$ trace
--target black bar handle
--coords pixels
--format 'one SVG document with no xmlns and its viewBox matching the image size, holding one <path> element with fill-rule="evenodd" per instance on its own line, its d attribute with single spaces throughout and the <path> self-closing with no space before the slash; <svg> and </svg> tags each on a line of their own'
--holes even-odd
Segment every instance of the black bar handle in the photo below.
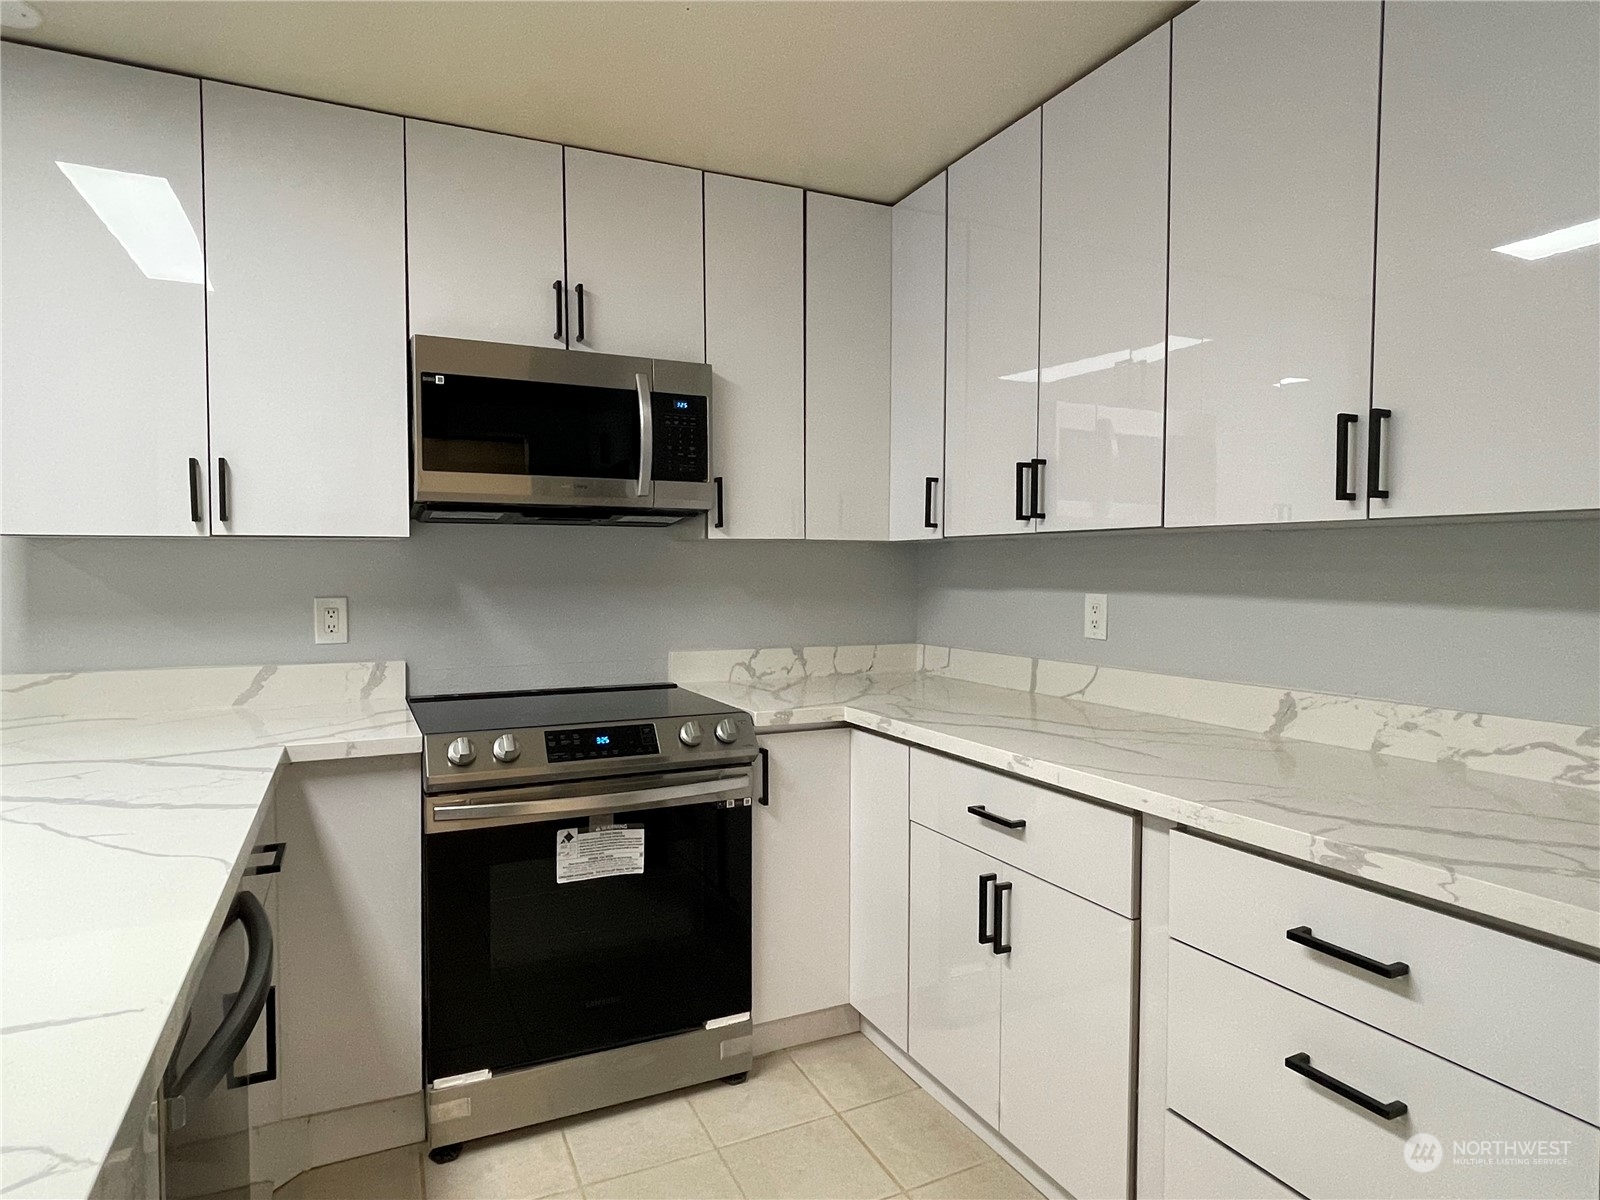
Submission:
<svg viewBox="0 0 1600 1200">
<path fill-rule="evenodd" d="M 1045 465 L 1045 460 L 1041 458 L 1031 459 L 1030 496 L 1030 511 L 1033 518 L 1041 519 L 1045 518 L 1045 513 L 1040 506 L 1042 497 L 1042 476 Z"/>
<path fill-rule="evenodd" d="M 197 458 L 190 457 L 188 461 L 188 471 L 190 514 L 191 523 L 199 523 L 202 519 L 200 488 L 200 466 Z"/>
<path fill-rule="evenodd" d="M 552 285 L 555 296 L 555 309 L 556 321 L 554 335 L 554 340 L 564 342 L 564 321 L 565 291 L 563 281 L 557 278 Z"/>
<path fill-rule="evenodd" d="M 983 873 L 978 878 L 978 945 L 989 945 L 994 942 L 996 935 L 988 930 L 989 921 L 988 908 L 988 889 L 998 878 L 996 873 Z"/>
<path fill-rule="evenodd" d="M 967 807 L 967 812 L 989 822 L 1011 830 L 1023 830 L 1026 826 L 1026 819 L 1011 819 L 989 812 L 983 805 L 973 805 Z"/>
<path fill-rule="evenodd" d="M 575 292 L 577 304 L 577 324 L 575 340 L 582 343 L 585 339 L 585 287 L 580 283 L 575 286 Z"/>
<path fill-rule="evenodd" d="M 1301 926 L 1286 930 L 1286 939 L 1384 978 L 1393 979 L 1409 975 L 1409 965 L 1403 961 L 1384 963 L 1316 937 L 1309 926 Z"/>
<path fill-rule="evenodd" d="M 768 806 L 770 802 L 770 762 L 768 749 L 761 746 L 758 751 L 761 767 L 761 788 L 758 803 L 763 806 Z"/>
<path fill-rule="evenodd" d="M 1009 881 L 994 884 L 994 938 L 990 949 L 994 955 L 1009 954 L 1012 949 L 1011 943 L 1005 941 L 1005 896 L 1012 890 L 1013 884 Z"/>
<path fill-rule="evenodd" d="M 1359 415 L 1352 413 L 1338 413 L 1337 419 L 1336 486 L 1336 500 L 1352 501 L 1357 499 L 1357 493 L 1349 482 L 1350 464 L 1350 431 L 1359 422 Z"/>
<path fill-rule="evenodd" d="M 218 457 L 218 512 L 219 520 L 223 523 L 228 523 L 231 519 L 230 493 L 231 489 L 231 472 L 226 458 Z"/>
<path fill-rule="evenodd" d="M 1384 423 L 1392 416 L 1392 410 L 1374 407 L 1371 411 L 1371 424 L 1369 428 L 1368 453 L 1368 494 L 1369 498 L 1388 499 L 1390 495 L 1388 490 L 1379 486 L 1382 460 Z"/>
<path fill-rule="evenodd" d="M 1284 1061 L 1286 1067 L 1328 1090 L 1387 1120 L 1394 1120 L 1408 1113 L 1407 1103 L 1398 1100 L 1385 1102 L 1377 1100 L 1340 1080 L 1312 1066 L 1309 1054 L 1302 1052 L 1287 1057 Z"/>
<path fill-rule="evenodd" d="M 286 847 L 285 842 L 274 842 L 253 847 L 252 854 L 269 854 L 273 855 L 267 864 L 253 865 L 243 873 L 247 876 L 257 876 L 281 873 Z"/>
<path fill-rule="evenodd" d="M 930 476 L 925 478 L 924 518 L 924 527 L 930 529 L 938 529 L 938 524 L 934 517 L 933 508 L 935 488 L 939 478 Z"/>
<path fill-rule="evenodd" d="M 233 1089 L 276 1080 L 278 1073 L 277 1020 L 276 1005 L 276 990 L 274 985 L 269 987 L 263 1012 L 265 1027 L 267 1063 L 262 1070 L 241 1076 L 235 1075 L 230 1064 L 226 1082 L 227 1088 Z"/>
<path fill-rule="evenodd" d="M 1015 496 L 1015 520 L 1024 521 L 1031 519 L 1025 493 L 1026 476 L 1032 465 L 1030 461 L 1018 461 L 1016 465 Z"/>
<path fill-rule="evenodd" d="M 716 512 L 713 527 L 720 529 L 724 527 L 724 480 L 722 476 L 716 476 L 713 481 L 715 490 L 715 506 Z"/>
</svg>

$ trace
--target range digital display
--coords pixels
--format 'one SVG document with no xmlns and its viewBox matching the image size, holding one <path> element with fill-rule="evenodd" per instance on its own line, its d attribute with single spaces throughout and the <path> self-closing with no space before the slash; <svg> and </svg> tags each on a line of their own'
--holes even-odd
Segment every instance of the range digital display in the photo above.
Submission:
<svg viewBox="0 0 1600 1200">
<path fill-rule="evenodd" d="M 660 752 L 654 725 L 650 723 L 630 725 L 554 731 L 546 731 L 545 736 L 547 762 L 552 763 L 618 757 L 653 755 Z"/>
</svg>

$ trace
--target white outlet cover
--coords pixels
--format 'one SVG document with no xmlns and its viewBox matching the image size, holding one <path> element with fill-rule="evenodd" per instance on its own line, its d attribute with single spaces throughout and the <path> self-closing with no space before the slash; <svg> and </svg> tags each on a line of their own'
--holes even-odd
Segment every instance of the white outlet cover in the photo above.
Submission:
<svg viewBox="0 0 1600 1200">
<path fill-rule="evenodd" d="M 348 642 L 348 599 L 343 597 L 320 597 L 313 600 L 314 644 L 343 644 Z"/>
<path fill-rule="evenodd" d="M 1108 600 L 1106 595 L 1089 593 L 1084 597 L 1084 637 L 1097 640 L 1107 640 L 1107 622 Z"/>
</svg>

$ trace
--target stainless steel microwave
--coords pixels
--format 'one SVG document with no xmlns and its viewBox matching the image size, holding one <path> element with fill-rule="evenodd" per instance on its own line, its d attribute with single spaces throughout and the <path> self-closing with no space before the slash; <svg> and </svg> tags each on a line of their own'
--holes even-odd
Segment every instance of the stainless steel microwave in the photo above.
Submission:
<svg viewBox="0 0 1600 1200">
<path fill-rule="evenodd" d="M 711 369 L 708 365 L 419 335 L 412 339 L 413 516 L 418 520 L 464 522 L 665 525 L 710 510 L 715 494 L 710 478 Z"/>
</svg>

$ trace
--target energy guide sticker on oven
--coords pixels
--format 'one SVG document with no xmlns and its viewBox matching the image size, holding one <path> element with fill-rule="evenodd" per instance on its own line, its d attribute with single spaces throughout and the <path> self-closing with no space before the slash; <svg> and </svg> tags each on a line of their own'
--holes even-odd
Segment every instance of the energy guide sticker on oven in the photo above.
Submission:
<svg viewBox="0 0 1600 1200">
<path fill-rule="evenodd" d="M 585 830 L 570 827 L 556 830 L 556 881 L 560 884 L 624 875 L 638 875 L 644 872 L 644 831 L 642 827 L 610 826 L 604 828 Z"/>
</svg>

